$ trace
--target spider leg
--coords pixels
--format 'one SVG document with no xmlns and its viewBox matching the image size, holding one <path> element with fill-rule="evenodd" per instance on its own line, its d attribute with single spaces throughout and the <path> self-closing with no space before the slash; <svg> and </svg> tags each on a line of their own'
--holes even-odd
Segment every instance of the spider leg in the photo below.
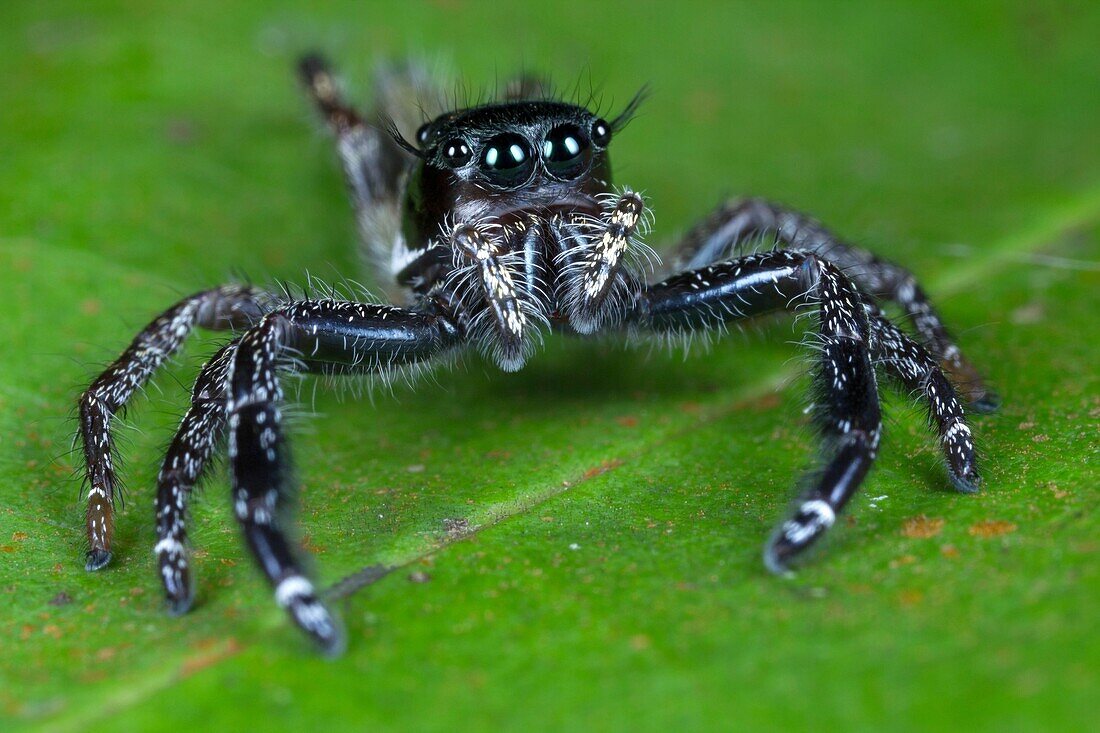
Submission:
<svg viewBox="0 0 1100 733">
<path fill-rule="evenodd" d="M 841 241 L 815 220 L 792 210 L 758 199 L 741 199 L 722 205 L 706 219 L 685 235 L 678 248 L 676 259 L 684 269 L 700 267 L 730 256 L 740 245 L 771 234 L 790 249 L 810 251 L 836 264 L 864 291 L 882 300 L 895 303 L 902 308 L 910 320 L 921 341 L 951 375 L 953 381 L 963 387 L 972 406 L 977 412 L 993 412 L 999 405 L 1000 399 L 984 382 L 979 372 L 961 353 L 929 299 L 913 275 L 903 267 L 879 258 L 870 252 Z"/>
<path fill-rule="evenodd" d="M 159 474 L 156 500 L 157 542 L 154 549 L 157 559 L 159 572 L 170 612 L 178 616 L 190 609 L 193 599 L 193 591 L 186 540 L 186 515 L 188 501 L 191 493 L 224 435 L 226 420 L 226 385 L 229 366 L 239 342 L 235 339 L 217 352 L 202 368 L 192 391 L 191 406 L 183 418 L 163 461 Z"/>
<path fill-rule="evenodd" d="M 227 285 L 198 293 L 181 300 L 150 323 L 137 335 L 129 346 L 82 394 L 79 401 L 79 423 L 85 461 L 85 473 L 88 484 L 88 500 L 86 528 L 89 545 L 86 566 L 88 570 L 98 570 L 110 562 L 114 520 L 114 502 L 118 485 L 115 463 L 114 441 L 111 429 L 112 418 L 150 378 L 160 366 L 178 350 L 195 326 L 219 330 L 249 325 L 260 318 L 264 309 L 262 293 L 248 286 Z"/>
<path fill-rule="evenodd" d="M 400 232 L 400 215 L 398 207 L 399 185 L 408 157 L 383 126 L 389 119 L 370 123 L 344 99 L 338 82 L 326 59 L 313 53 L 299 60 L 299 73 L 309 95 L 335 137 L 336 146 L 362 235 L 367 244 L 382 250 L 403 239 Z M 383 84 L 383 96 L 396 82 Z M 390 255 L 380 251 L 379 256 Z"/>
<path fill-rule="evenodd" d="M 334 373 L 379 373 L 390 367 L 422 361 L 460 343 L 460 330 L 447 317 L 386 306 L 327 300 L 304 300 L 276 309 L 242 337 L 229 363 L 227 412 L 229 429 L 228 452 L 230 461 L 234 510 L 251 551 L 274 588 L 276 601 L 325 651 L 338 652 L 343 637 L 304 572 L 280 525 L 280 514 L 285 505 L 289 466 L 280 406 L 283 397 L 277 370 L 287 367 L 287 359 L 296 359 L 311 371 Z"/>
<path fill-rule="evenodd" d="M 890 321 L 877 305 L 868 302 L 864 304 L 868 314 L 873 357 L 892 381 L 914 394 L 919 394 L 928 406 L 930 420 L 937 430 L 951 480 L 958 490 L 967 493 L 977 492 L 981 482 L 977 469 L 976 452 L 970 428 L 966 420 L 963 407 L 951 382 L 927 349 L 906 334 Z"/>
<path fill-rule="evenodd" d="M 721 328 L 727 322 L 806 305 L 817 311 L 817 358 L 813 376 L 816 392 L 814 418 L 824 440 L 825 461 L 823 469 L 813 477 L 793 516 L 781 525 L 765 550 L 765 563 L 774 572 L 783 572 L 794 558 L 822 536 L 860 485 L 876 457 L 881 431 L 880 407 L 874 368 L 871 359 L 869 330 L 861 294 L 838 267 L 812 253 L 781 250 L 747 256 L 674 275 L 644 289 L 632 319 L 641 328 L 674 335 L 696 330 Z"/>
</svg>

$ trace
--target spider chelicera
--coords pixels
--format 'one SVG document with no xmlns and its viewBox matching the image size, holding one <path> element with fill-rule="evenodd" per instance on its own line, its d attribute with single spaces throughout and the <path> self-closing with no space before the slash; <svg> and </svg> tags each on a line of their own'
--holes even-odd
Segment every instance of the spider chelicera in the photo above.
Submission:
<svg viewBox="0 0 1100 733">
<path fill-rule="evenodd" d="M 226 435 L 234 511 L 250 550 L 273 587 L 276 601 L 327 652 L 341 649 L 342 631 L 302 570 L 297 551 L 280 527 L 288 484 L 280 376 L 286 372 L 381 376 L 474 345 L 506 372 L 521 369 L 547 329 L 585 335 L 605 330 L 636 340 L 722 331 L 728 324 L 772 312 L 808 310 L 815 315 L 813 418 L 823 439 L 823 466 L 807 480 L 808 489 L 765 547 L 764 564 L 778 573 L 825 533 L 862 482 L 877 455 L 881 432 L 878 374 L 924 401 L 938 435 L 951 481 L 959 491 L 974 492 L 979 484 L 974 445 L 956 383 L 974 410 L 993 410 L 998 400 L 962 355 L 910 272 L 839 240 L 810 218 L 758 199 L 729 201 L 682 237 L 666 277 L 646 279 L 640 262 L 654 255 L 640 240 L 648 226 L 646 204 L 636 192 L 612 188 L 608 148 L 638 102 L 608 122 L 582 106 L 554 100 L 535 79 L 516 81 L 497 102 L 439 114 L 407 141 L 394 121 L 407 122 L 427 94 L 412 70 L 381 75 L 378 110 L 366 119 L 344 101 L 325 61 L 310 55 L 299 63 L 305 87 L 334 135 L 363 237 L 375 251 L 385 250 L 389 274 L 408 292 L 407 305 L 384 305 L 336 298 L 294 298 L 243 285 L 220 286 L 185 298 L 150 323 L 80 398 L 79 416 L 88 483 L 87 570 L 102 569 L 110 560 L 117 483 L 111 420 L 196 327 L 235 330 L 235 335 L 201 368 L 185 415 L 157 476 L 155 552 L 170 611 L 185 613 L 194 599 L 184 530 L 188 497 Z M 883 313 L 884 302 L 906 313 L 914 335 L 904 332 Z M 743 252 L 766 236 L 776 245 L 764 251 Z"/>
</svg>

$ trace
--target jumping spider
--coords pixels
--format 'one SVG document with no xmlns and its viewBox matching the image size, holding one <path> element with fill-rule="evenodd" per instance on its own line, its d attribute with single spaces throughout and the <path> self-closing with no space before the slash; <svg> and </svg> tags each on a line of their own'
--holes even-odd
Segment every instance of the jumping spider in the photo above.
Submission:
<svg viewBox="0 0 1100 733">
<path fill-rule="evenodd" d="M 158 475 L 156 556 L 170 611 L 187 612 L 194 598 L 184 531 L 188 497 L 226 434 L 235 517 L 280 606 L 327 652 L 339 650 L 343 633 L 309 581 L 279 522 L 287 488 L 280 374 L 292 370 L 333 375 L 384 374 L 473 344 L 506 372 L 521 369 L 548 329 L 581 335 L 610 330 L 636 340 L 647 334 L 679 338 L 771 312 L 807 309 L 815 316 L 813 417 L 825 443 L 823 468 L 808 479 L 808 489 L 765 547 L 765 566 L 779 573 L 827 530 L 862 482 L 875 458 L 882 432 L 877 376 L 882 375 L 926 404 L 955 488 L 970 493 L 979 486 L 975 449 L 955 383 L 976 411 L 993 410 L 998 400 L 963 356 L 910 272 L 839 240 L 810 218 L 755 198 L 728 202 L 686 234 L 677 248 L 669 274 L 647 281 L 638 259 L 652 254 L 640 240 L 648 223 L 645 202 L 635 191 L 613 189 L 608 148 L 637 103 L 609 121 L 578 105 L 556 100 L 529 78 L 512 85 L 499 101 L 443 113 L 420 127 L 411 143 L 398 130 L 415 108 L 416 74 L 395 72 L 381 77 L 378 110 L 366 119 L 344 101 L 325 61 L 310 55 L 299 63 L 304 86 L 334 135 L 364 240 L 388 251 L 389 272 L 408 293 L 408 306 L 385 305 L 334 298 L 288 298 L 243 285 L 224 285 L 186 297 L 150 323 L 80 398 L 79 416 L 88 483 L 87 570 L 99 570 L 110 561 L 116 479 L 111 419 L 197 327 L 235 330 L 235 336 L 204 365 L 194 385 L 192 399 Z M 914 336 L 903 331 L 884 315 L 879 303 L 893 303 L 909 317 Z M 765 236 L 776 246 L 745 255 L 745 246 Z"/>
</svg>

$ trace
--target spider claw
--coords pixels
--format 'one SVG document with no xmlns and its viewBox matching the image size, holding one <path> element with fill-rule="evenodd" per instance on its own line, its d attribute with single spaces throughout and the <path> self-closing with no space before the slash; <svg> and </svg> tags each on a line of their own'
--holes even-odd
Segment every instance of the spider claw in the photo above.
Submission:
<svg viewBox="0 0 1100 733">
<path fill-rule="evenodd" d="M 165 580 L 165 599 L 167 612 L 172 616 L 180 616 L 185 614 L 192 608 L 194 600 L 194 594 L 189 572 L 185 569 L 178 569 L 172 574 L 165 573 L 162 569 L 162 576 Z"/>
<path fill-rule="evenodd" d="M 959 475 L 952 472 L 950 475 L 950 479 L 953 486 L 958 492 L 969 494 L 979 493 L 981 488 L 982 480 L 976 471 L 970 471 L 963 475 Z"/>
<path fill-rule="evenodd" d="M 782 577 L 793 577 L 794 573 L 787 565 L 787 561 L 792 555 L 788 546 L 781 542 L 769 543 L 764 550 L 762 559 L 767 570 L 773 574 Z"/>
<path fill-rule="evenodd" d="M 311 83 L 318 75 L 330 73 L 330 65 L 323 54 L 314 51 L 304 54 L 298 61 L 298 69 L 303 79 L 307 83 Z"/>
<path fill-rule="evenodd" d="M 769 572 L 777 576 L 785 578 L 792 578 L 796 575 L 794 567 L 803 563 L 798 559 L 810 545 L 819 537 L 820 533 L 804 543 L 792 542 L 786 535 L 788 522 L 778 527 L 764 549 L 762 556 L 763 563 Z"/>
<path fill-rule="evenodd" d="M 184 615 L 190 611 L 193 605 L 194 597 L 191 591 L 181 595 L 166 595 L 166 608 L 167 612 L 170 616 L 177 617 Z"/>
<path fill-rule="evenodd" d="M 85 567 L 86 571 L 96 571 L 101 569 L 108 565 L 112 556 L 111 552 L 105 549 L 97 548 L 87 552 L 86 557 L 86 563 Z"/>
<path fill-rule="evenodd" d="M 346 647 L 346 638 L 342 629 L 325 605 L 312 594 L 300 598 L 289 604 L 287 609 L 296 624 L 305 631 L 327 656 L 334 657 L 341 655 Z"/>
<path fill-rule="evenodd" d="M 800 502 L 794 515 L 777 527 L 765 548 L 763 558 L 765 566 L 773 573 L 783 576 L 793 575 L 791 567 L 794 561 L 819 540 L 834 523 L 836 518 L 836 508 L 824 500 L 812 496 Z"/>
<path fill-rule="evenodd" d="M 282 580 L 275 589 L 276 602 L 286 609 L 293 620 L 321 649 L 327 656 L 339 656 L 345 648 L 345 637 L 341 627 L 325 605 L 316 595 L 312 583 L 300 575 L 290 575 Z"/>
</svg>

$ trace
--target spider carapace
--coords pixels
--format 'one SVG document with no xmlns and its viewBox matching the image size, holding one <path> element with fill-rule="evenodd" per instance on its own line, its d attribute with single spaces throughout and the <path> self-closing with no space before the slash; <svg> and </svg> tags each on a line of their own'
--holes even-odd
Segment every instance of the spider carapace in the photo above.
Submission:
<svg viewBox="0 0 1100 733">
<path fill-rule="evenodd" d="M 294 297 L 244 285 L 219 286 L 185 298 L 150 323 L 80 397 L 79 417 L 87 483 L 88 570 L 102 569 L 110 560 L 117 486 L 111 419 L 197 327 L 234 331 L 232 337 L 203 367 L 157 480 L 155 554 L 170 611 L 187 612 L 194 598 L 184 523 L 190 494 L 223 441 L 229 457 L 233 509 L 249 548 L 274 589 L 275 601 L 327 652 L 343 648 L 340 628 L 302 569 L 298 551 L 285 535 L 288 473 L 280 384 L 286 371 L 383 377 L 473 345 L 504 370 L 521 369 L 549 328 L 577 334 L 616 333 L 634 342 L 722 332 L 732 323 L 771 312 L 810 312 L 815 324 L 808 339 L 815 391 L 812 414 L 823 441 L 821 467 L 807 479 L 805 492 L 765 546 L 765 565 L 779 573 L 823 535 L 863 481 L 877 453 L 881 432 L 879 377 L 923 401 L 938 435 L 950 479 L 960 491 L 976 491 L 980 480 L 963 402 L 982 412 L 998 402 L 952 340 L 921 288 L 907 270 L 839 240 L 812 219 L 759 199 L 737 199 L 721 206 L 681 238 L 666 269 L 643 241 L 650 215 L 641 195 L 612 185 L 608 150 L 637 103 L 609 121 L 582 106 L 554 100 L 537 80 L 520 79 L 497 102 L 441 113 L 411 133 L 410 117 L 434 96 L 413 66 L 379 75 L 377 109 L 365 117 L 345 102 L 325 61 L 310 55 L 299 63 L 305 87 L 335 138 L 363 239 L 388 276 L 405 290 L 405 303 L 393 306 L 334 297 Z M 883 313 L 885 303 L 902 310 L 912 328 L 903 331 Z"/>
</svg>

